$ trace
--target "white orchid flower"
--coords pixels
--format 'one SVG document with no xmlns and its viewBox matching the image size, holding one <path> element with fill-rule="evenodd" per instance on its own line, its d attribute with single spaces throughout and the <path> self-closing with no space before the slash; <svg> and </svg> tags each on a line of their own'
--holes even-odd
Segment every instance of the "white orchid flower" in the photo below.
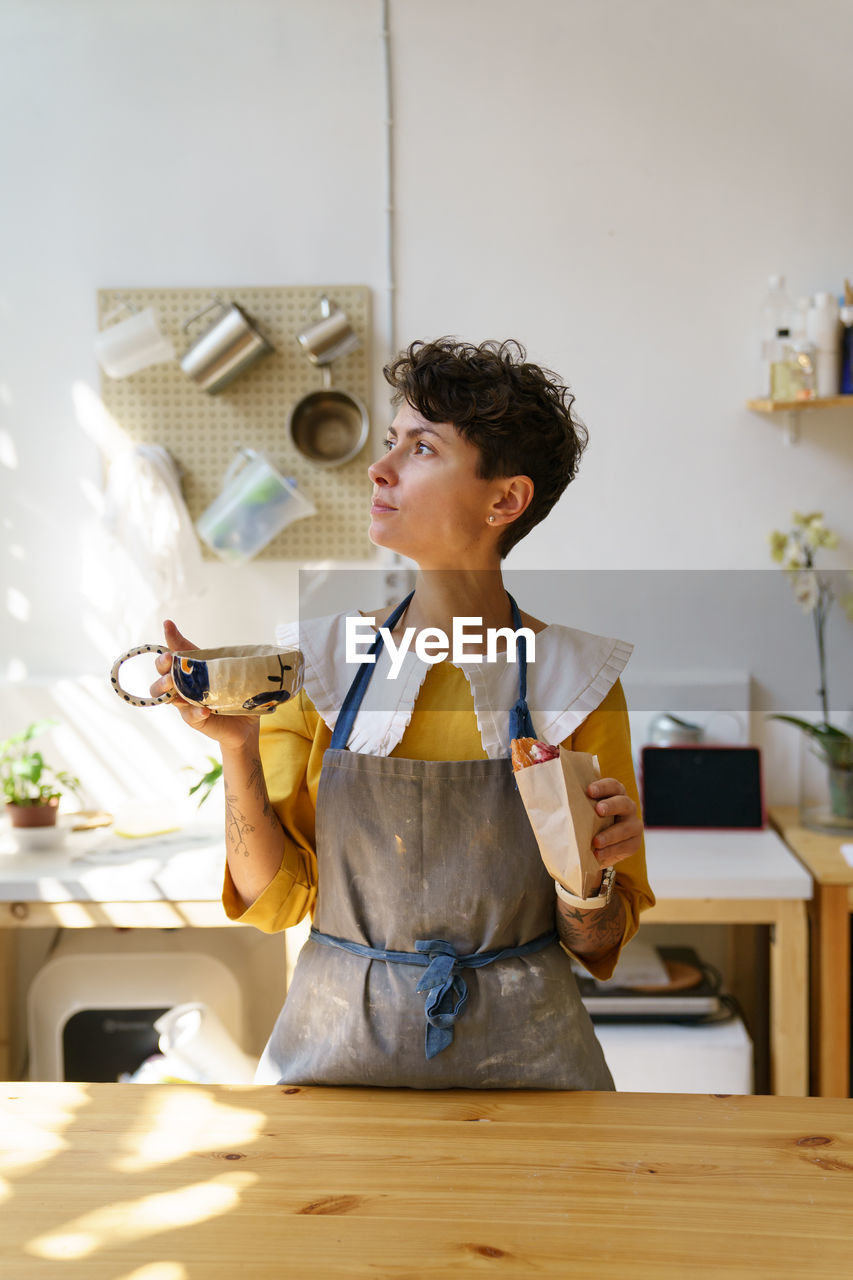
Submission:
<svg viewBox="0 0 853 1280">
<path fill-rule="evenodd" d="M 796 573 L 793 584 L 795 599 L 804 613 L 810 613 L 814 611 L 819 599 L 819 585 L 816 573 L 812 570 L 803 570 Z"/>
<path fill-rule="evenodd" d="M 783 564 L 786 569 L 800 569 L 806 566 L 807 561 L 804 549 L 798 539 L 792 537 L 788 539 L 784 554 Z"/>
</svg>

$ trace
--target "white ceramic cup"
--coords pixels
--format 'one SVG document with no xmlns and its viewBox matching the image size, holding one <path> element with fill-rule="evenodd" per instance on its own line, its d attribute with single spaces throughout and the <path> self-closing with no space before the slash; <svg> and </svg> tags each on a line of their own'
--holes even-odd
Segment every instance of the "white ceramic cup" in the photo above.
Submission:
<svg viewBox="0 0 853 1280">
<path fill-rule="evenodd" d="M 101 367 L 108 376 L 115 379 L 121 379 L 152 365 L 174 360 L 176 354 L 172 342 L 162 334 L 156 313 L 152 307 L 148 307 L 100 331 L 95 338 L 95 353 Z M 112 312 L 108 318 L 118 312 Z"/>
</svg>

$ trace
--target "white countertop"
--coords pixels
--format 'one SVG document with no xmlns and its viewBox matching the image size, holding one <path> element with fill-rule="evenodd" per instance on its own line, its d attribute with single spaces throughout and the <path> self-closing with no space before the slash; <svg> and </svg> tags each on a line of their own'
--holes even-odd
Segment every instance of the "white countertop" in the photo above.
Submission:
<svg viewBox="0 0 853 1280">
<path fill-rule="evenodd" d="M 813 879 L 773 829 L 754 831 L 715 831 L 647 829 L 645 835 L 648 877 L 657 899 L 811 899 Z"/>
<path fill-rule="evenodd" d="M 107 830 L 67 834 L 61 848 L 14 853 L 8 836 L 0 832 L 0 902 L 47 902 L 220 901 L 225 856 L 223 835 L 219 828 L 197 827 L 154 838 L 124 839 Z M 645 832 L 649 880 L 657 899 L 810 899 L 813 879 L 774 831 L 677 831 L 652 829 Z"/>
<path fill-rule="evenodd" d="M 0 832 L 0 902 L 73 902 L 220 901 L 225 860 L 224 840 L 221 828 L 188 828 L 162 836 L 130 839 L 118 836 L 110 829 L 67 833 L 60 847 L 16 852 L 8 833 Z"/>
</svg>

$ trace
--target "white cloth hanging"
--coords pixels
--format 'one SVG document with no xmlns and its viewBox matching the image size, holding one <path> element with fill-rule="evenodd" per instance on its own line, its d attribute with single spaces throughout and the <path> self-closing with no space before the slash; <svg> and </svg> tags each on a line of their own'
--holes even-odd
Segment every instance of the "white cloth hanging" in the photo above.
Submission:
<svg viewBox="0 0 853 1280">
<path fill-rule="evenodd" d="M 199 594 L 203 556 L 183 497 L 177 465 L 166 449 L 159 445 L 136 445 L 117 455 L 111 463 L 106 482 L 96 555 L 98 566 L 98 598 L 103 608 L 128 631 L 146 624 L 149 619 L 161 619 L 169 604 Z"/>
</svg>

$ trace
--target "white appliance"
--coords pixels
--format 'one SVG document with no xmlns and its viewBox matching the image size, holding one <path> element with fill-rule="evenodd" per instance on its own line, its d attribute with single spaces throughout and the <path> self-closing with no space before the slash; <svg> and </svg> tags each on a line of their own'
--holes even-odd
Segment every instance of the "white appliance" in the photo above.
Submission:
<svg viewBox="0 0 853 1280">
<path fill-rule="evenodd" d="M 617 1089 L 622 1092 L 737 1094 L 750 1094 L 753 1090 L 753 1044 L 742 1021 L 738 1017 L 724 1022 L 694 1025 L 663 1023 L 597 1023 L 595 1029 Z"/>
<path fill-rule="evenodd" d="M 70 1078 L 104 1079 L 99 1073 L 99 1058 L 132 1056 L 137 1045 L 143 1054 L 157 1051 L 157 1033 L 153 1028 L 154 1019 L 172 1007 L 194 1001 L 211 1009 L 237 1043 L 243 1043 L 243 1002 L 238 981 L 226 965 L 214 957 L 189 951 L 171 952 L 149 950 L 122 953 L 100 950 L 87 954 L 59 954 L 44 964 L 32 980 L 27 997 L 27 1015 L 31 1081 L 60 1081 Z M 72 1055 L 78 1068 L 77 1076 L 67 1074 Z M 139 1063 L 127 1062 L 123 1069 L 133 1071 Z"/>
</svg>

